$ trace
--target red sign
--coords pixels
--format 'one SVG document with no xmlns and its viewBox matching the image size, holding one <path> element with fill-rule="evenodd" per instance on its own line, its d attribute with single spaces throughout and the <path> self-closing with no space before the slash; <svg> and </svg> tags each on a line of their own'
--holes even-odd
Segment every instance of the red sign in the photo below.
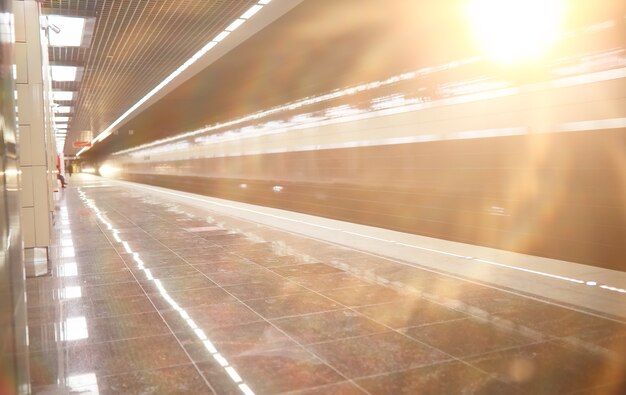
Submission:
<svg viewBox="0 0 626 395">
<path fill-rule="evenodd" d="M 77 141 L 73 142 L 73 147 L 76 148 L 90 147 L 92 146 L 91 142 L 81 141 Z"/>
</svg>

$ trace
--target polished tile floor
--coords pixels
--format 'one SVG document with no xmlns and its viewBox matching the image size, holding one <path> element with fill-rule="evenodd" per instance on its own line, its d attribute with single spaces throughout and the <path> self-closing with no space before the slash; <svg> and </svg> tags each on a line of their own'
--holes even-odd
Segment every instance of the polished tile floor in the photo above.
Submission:
<svg viewBox="0 0 626 395">
<path fill-rule="evenodd" d="M 72 177 L 71 186 L 59 195 L 49 276 L 28 279 L 28 303 L 31 371 L 33 392 L 43 394 L 95 393 L 106 394 L 505 394 L 626 394 L 626 324 L 614 317 L 604 317 L 422 269 L 156 197 L 95 178 Z"/>
</svg>

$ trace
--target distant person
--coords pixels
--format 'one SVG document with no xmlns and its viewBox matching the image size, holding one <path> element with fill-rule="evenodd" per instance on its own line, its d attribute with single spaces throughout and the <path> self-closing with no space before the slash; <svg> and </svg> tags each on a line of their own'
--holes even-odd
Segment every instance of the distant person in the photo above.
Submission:
<svg viewBox="0 0 626 395">
<path fill-rule="evenodd" d="M 65 179 L 61 173 L 60 168 L 61 167 L 57 166 L 57 179 L 60 180 L 62 187 L 62 188 L 66 188 L 66 183 Z"/>
<path fill-rule="evenodd" d="M 73 171 L 73 166 L 71 163 L 68 167 L 68 173 L 70 178 L 71 178 Z"/>
</svg>

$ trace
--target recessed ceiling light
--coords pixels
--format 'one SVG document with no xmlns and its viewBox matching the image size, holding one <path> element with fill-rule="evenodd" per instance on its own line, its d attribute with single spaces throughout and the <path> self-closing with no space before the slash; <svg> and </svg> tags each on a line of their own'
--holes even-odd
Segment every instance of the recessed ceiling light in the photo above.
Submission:
<svg viewBox="0 0 626 395">
<path fill-rule="evenodd" d="M 261 5 L 254 5 L 249 9 L 246 12 L 240 16 L 244 19 L 248 19 L 250 18 L 263 8 L 263 6 Z"/>
<path fill-rule="evenodd" d="M 235 30 L 245 22 L 247 20 L 239 18 L 230 24 L 225 30 L 226 31 L 231 32 Z"/>
<path fill-rule="evenodd" d="M 68 124 L 64 123 L 66 124 L 55 124 L 54 127 L 58 129 L 66 129 L 68 128 Z"/>
<path fill-rule="evenodd" d="M 81 46 L 85 24 L 85 18 L 68 17 L 55 15 L 48 15 L 48 22 L 56 26 L 61 30 L 58 33 L 52 30 L 49 30 L 49 46 Z"/>
<path fill-rule="evenodd" d="M 55 122 L 67 122 L 69 121 L 69 117 L 65 116 L 58 116 L 56 117 L 55 118 Z"/>
<path fill-rule="evenodd" d="M 58 113 L 71 113 L 72 111 L 72 107 L 70 106 L 59 106 L 55 108 L 55 111 Z"/>
<path fill-rule="evenodd" d="M 72 66 L 63 66 L 53 65 L 49 67 L 51 67 L 52 79 L 55 81 L 75 81 L 78 67 Z"/>
<path fill-rule="evenodd" d="M 53 100 L 58 101 L 69 101 L 73 100 L 74 92 L 70 91 L 52 91 L 52 94 Z"/>
<path fill-rule="evenodd" d="M 227 31 L 223 31 L 217 35 L 213 40 L 215 42 L 219 42 L 221 41 L 231 33 Z"/>
</svg>

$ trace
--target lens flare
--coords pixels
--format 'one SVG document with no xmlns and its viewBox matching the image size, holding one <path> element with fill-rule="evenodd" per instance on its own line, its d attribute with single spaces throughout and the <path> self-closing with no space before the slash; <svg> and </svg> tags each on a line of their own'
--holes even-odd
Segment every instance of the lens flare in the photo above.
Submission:
<svg viewBox="0 0 626 395">
<path fill-rule="evenodd" d="M 536 59 L 547 52 L 558 40 L 562 30 L 562 23 L 566 8 L 564 0 L 470 0 L 468 4 L 468 16 L 475 36 L 481 46 L 489 57 L 500 63 L 511 63 Z"/>
</svg>

